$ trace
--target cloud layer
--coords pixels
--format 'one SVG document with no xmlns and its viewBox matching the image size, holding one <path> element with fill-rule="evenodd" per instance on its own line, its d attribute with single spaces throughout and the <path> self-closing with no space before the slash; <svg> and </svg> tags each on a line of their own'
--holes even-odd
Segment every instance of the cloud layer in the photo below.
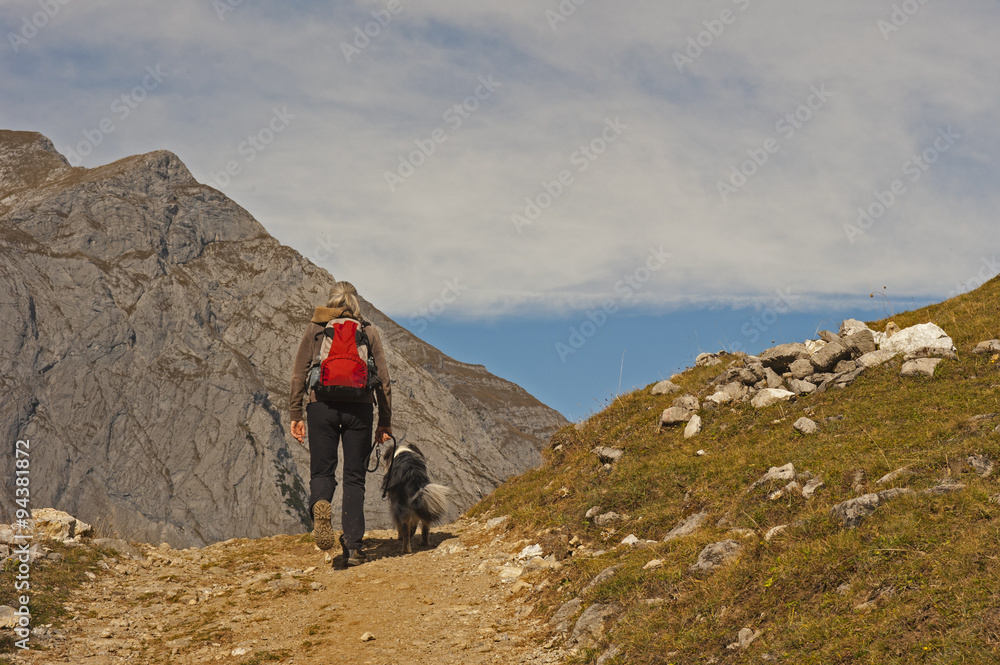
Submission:
<svg viewBox="0 0 1000 665">
<path fill-rule="evenodd" d="M 6 39 L 0 59 L 0 126 L 40 131 L 88 167 L 154 149 L 173 149 L 201 181 L 217 187 L 250 210 L 274 235 L 361 289 L 365 296 L 393 315 L 410 318 L 448 293 L 447 315 L 472 318 L 582 310 L 608 303 L 651 310 L 772 300 L 777 290 L 793 291 L 803 308 L 861 301 L 884 286 L 895 296 L 944 295 L 976 283 L 995 260 L 1000 88 L 995 34 L 1000 8 L 995 2 L 808 2 L 744 0 L 614 3 L 585 0 L 489 3 L 392 0 L 335 3 L 181 0 L 174 2 L 31 0 L 0 5 Z M 670 257 L 651 271 L 646 262 L 656 252 Z"/>
</svg>

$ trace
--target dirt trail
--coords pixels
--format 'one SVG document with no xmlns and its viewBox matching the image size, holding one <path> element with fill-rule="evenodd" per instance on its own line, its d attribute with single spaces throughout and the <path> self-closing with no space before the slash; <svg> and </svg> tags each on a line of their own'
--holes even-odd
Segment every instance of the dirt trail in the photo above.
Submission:
<svg viewBox="0 0 1000 665">
<path fill-rule="evenodd" d="M 482 523 L 465 520 L 433 530 L 430 546 L 402 556 L 394 532 L 368 532 L 365 543 L 373 558 L 367 564 L 347 570 L 332 567 L 329 557 L 304 536 L 279 536 L 258 540 L 237 539 L 199 549 L 177 550 L 147 547 L 144 561 L 109 561 L 110 567 L 74 596 L 72 608 L 78 614 L 38 649 L 19 655 L 16 662 L 37 663 L 69 662 L 90 665 L 121 663 L 338 663 L 346 665 L 524 663 L 560 662 L 564 654 L 543 647 L 550 633 L 532 604 L 532 589 L 544 581 L 545 570 L 525 571 L 518 581 L 503 581 L 501 573 L 524 543 L 505 543 Z M 342 557 L 337 547 L 333 563 L 339 565 Z"/>
</svg>

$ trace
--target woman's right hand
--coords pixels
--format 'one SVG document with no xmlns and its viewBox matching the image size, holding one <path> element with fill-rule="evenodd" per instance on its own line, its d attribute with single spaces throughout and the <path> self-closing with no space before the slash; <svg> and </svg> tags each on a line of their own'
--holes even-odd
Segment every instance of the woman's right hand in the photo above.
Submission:
<svg viewBox="0 0 1000 665">
<path fill-rule="evenodd" d="M 292 421 L 290 429 L 291 430 L 291 434 L 299 443 L 303 443 L 305 436 L 305 430 L 304 421 Z"/>
</svg>

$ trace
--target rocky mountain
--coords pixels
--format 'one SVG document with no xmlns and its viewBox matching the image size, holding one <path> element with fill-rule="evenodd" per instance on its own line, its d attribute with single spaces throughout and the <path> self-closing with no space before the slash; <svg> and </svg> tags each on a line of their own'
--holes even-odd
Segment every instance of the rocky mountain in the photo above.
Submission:
<svg viewBox="0 0 1000 665">
<path fill-rule="evenodd" d="M 287 384 L 296 344 L 315 306 L 324 303 L 334 277 L 271 237 L 249 213 L 215 189 L 198 183 L 176 155 L 162 151 L 131 157 L 94 169 L 72 168 L 47 139 L 37 133 L 0 131 L 0 436 L 12 450 L 17 439 L 30 440 L 30 487 L 32 507 L 57 507 L 94 524 L 96 528 L 138 540 L 182 546 L 307 529 L 308 451 L 288 436 Z M 481 366 L 459 363 L 423 342 L 366 302 L 365 313 L 383 333 L 394 384 L 394 429 L 426 450 L 434 479 L 453 488 L 456 516 L 508 477 L 538 464 L 546 437 L 567 421 L 516 385 L 492 375 Z M 371 528 L 388 526 L 388 515 L 376 490 L 382 471 L 370 480 L 366 510 Z M 0 460 L 5 486 L 3 513 L 13 512 L 13 454 Z"/>
</svg>

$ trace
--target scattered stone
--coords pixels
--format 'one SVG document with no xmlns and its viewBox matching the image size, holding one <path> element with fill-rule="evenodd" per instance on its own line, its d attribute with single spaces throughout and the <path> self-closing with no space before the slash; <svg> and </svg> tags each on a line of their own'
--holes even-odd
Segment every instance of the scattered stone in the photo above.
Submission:
<svg viewBox="0 0 1000 665">
<path fill-rule="evenodd" d="M 809 358 L 816 372 L 830 372 L 840 361 L 851 358 L 851 349 L 841 340 L 827 344 Z"/>
<path fill-rule="evenodd" d="M 65 542 L 91 534 L 93 530 L 91 526 L 62 511 L 50 508 L 32 509 L 33 532 L 37 538 L 48 539 Z"/>
<path fill-rule="evenodd" d="M 852 357 L 856 358 L 877 350 L 874 332 L 866 328 L 858 331 L 842 339 L 842 342 L 849 351 Z"/>
<path fill-rule="evenodd" d="M 15 608 L 5 605 L 0 607 L 0 628 L 14 628 L 18 626 L 19 620 Z"/>
<path fill-rule="evenodd" d="M 366 632 L 360 637 L 360 641 L 367 642 L 374 641 L 376 638 L 374 634 L 370 632 Z"/>
<path fill-rule="evenodd" d="M 934 487 L 930 488 L 924 490 L 924 494 L 935 495 L 947 494 L 960 491 L 966 489 L 966 485 L 961 483 L 952 481 L 953 482 L 944 482 Z"/>
<path fill-rule="evenodd" d="M 909 352 L 904 355 L 904 361 L 922 358 L 938 358 L 958 361 L 958 357 L 957 353 L 950 349 L 939 347 L 923 347 Z"/>
<path fill-rule="evenodd" d="M 800 380 L 804 379 L 815 373 L 812 363 L 806 358 L 801 358 L 790 364 L 789 371 L 794 378 Z"/>
<path fill-rule="evenodd" d="M 887 350 L 877 350 L 866 354 L 865 354 L 856 360 L 858 366 L 865 369 L 883 364 L 893 358 L 895 354 L 894 352 Z"/>
<path fill-rule="evenodd" d="M 914 494 L 913 490 L 906 488 L 896 488 L 894 489 L 884 490 L 878 493 L 871 493 L 839 503 L 831 508 L 831 515 L 840 519 L 846 529 L 856 528 L 864 518 L 873 513 L 879 505 L 899 496 Z"/>
<path fill-rule="evenodd" d="M 700 407 L 699 400 L 694 395 L 686 394 L 674 399 L 672 405 L 689 411 L 693 413 L 698 411 Z"/>
<path fill-rule="evenodd" d="M 549 621 L 549 624 L 555 628 L 555 632 L 566 632 L 570 629 L 569 619 L 577 613 L 582 607 L 582 599 L 578 597 L 563 604 L 560 607 Z"/>
<path fill-rule="evenodd" d="M 609 580 L 621 569 L 623 564 L 617 564 L 608 567 L 603 570 L 591 580 L 591 581 L 581 592 L 581 596 L 587 593 L 597 586 Z"/>
<path fill-rule="evenodd" d="M 486 523 L 486 529 L 490 530 L 505 523 L 509 518 L 508 516 L 502 516 L 490 519 Z"/>
<path fill-rule="evenodd" d="M 139 550 L 123 539 L 97 538 L 90 542 L 95 547 L 110 550 L 117 553 L 122 556 L 126 556 L 135 560 L 141 560 L 144 558 Z"/>
<path fill-rule="evenodd" d="M 618 605 L 595 603 L 584 610 L 574 627 L 568 643 L 583 648 L 588 648 L 597 644 L 604 635 L 606 621 L 615 613 L 619 611 Z"/>
<path fill-rule="evenodd" d="M 542 556 L 544 552 L 540 544 L 536 544 L 532 545 L 526 546 L 513 558 L 520 560 L 526 560 Z"/>
<path fill-rule="evenodd" d="M 806 417 L 800 417 L 793 425 L 793 429 L 805 435 L 813 434 L 818 431 L 818 425 L 812 420 Z"/>
<path fill-rule="evenodd" d="M 795 471 L 793 463 L 789 463 L 781 467 L 771 467 L 762 477 L 752 484 L 748 491 L 751 491 L 767 483 L 776 482 L 787 482 L 795 479 Z"/>
<path fill-rule="evenodd" d="M 681 521 L 663 538 L 663 542 L 668 542 L 691 534 L 701 527 L 708 518 L 709 514 L 706 512 L 700 512 L 689 516 Z"/>
<path fill-rule="evenodd" d="M 815 384 L 808 381 L 792 378 L 787 381 L 788 388 L 798 396 L 810 394 L 816 391 L 817 387 Z"/>
<path fill-rule="evenodd" d="M 684 424 L 690 421 L 694 414 L 689 410 L 675 405 L 664 410 L 661 416 L 660 427 L 669 427 Z"/>
<path fill-rule="evenodd" d="M 980 342 L 973 351 L 974 354 L 1000 353 L 1000 339 L 991 340 Z"/>
<path fill-rule="evenodd" d="M 806 484 L 802 489 L 802 496 L 806 499 L 811 499 L 817 491 L 825 486 L 823 481 L 818 478 L 809 479 Z"/>
<path fill-rule="evenodd" d="M 883 485 L 891 483 L 901 478 L 911 477 L 911 476 L 915 475 L 913 471 L 911 471 L 909 466 L 903 467 L 889 473 L 880 478 L 876 481 L 876 485 Z"/>
<path fill-rule="evenodd" d="M 612 464 L 618 461 L 624 454 L 624 450 L 610 447 L 599 446 L 590 451 L 597 456 L 602 464 Z"/>
<path fill-rule="evenodd" d="M 631 546 L 635 546 L 640 544 L 640 539 L 634 534 L 630 534 L 621 541 L 621 545 Z"/>
<path fill-rule="evenodd" d="M 707 545 L 700 553 L 696 562 L 689 567 L 689 572 L 711 571 L 735 559 L 739 554 L 742 549 L 742 545 L 732 539 Z"/>
<path fill-rule="evenodd" d="M 523 567 L 506 565 L 500 568 L 498 575 L 502 583 L 507 584 L 511 583 L 520 578 L 524 571 Z"/>
<path fill-rule="evenodd" d="M 922 358 L 906 361 L 903 365 L 900 374 L 903 377 L 909 377 L 918 376 L 933 377 L 936 366 L 942 361 L 938 358 Z"/>
<path fill-rule="evenodd" d="M 842 322 L 839 330 L 839 334 L 841 338 L 850 336 L 859 332 L 866 330 L 870 330 L 866 324 L 855 319 L 847 319 Z"/>
<path fill-rule="evenodd" d="M 693 415 L 685 428 L 684 433 L 685 440 L 698 435 L 702 430 L 702 421 L 701 417 L 697 415 Z"/>
<path fill-rule="evenodd" d="M 818 335 L 821 340 L 828 343 L 839 340 L 841 339 L 839 335 L 828 330 L 819 331 Z"/>
<path fill-rule="evenodd" d="M 757 534 L 754 530 L 746 528 L 733 528 L 729 530 L 729 533 L 742 538 L 756 538 Z"/>
<path fill-rule="evenodd" d="M 852 360 L 843 360 L 838 362 L 834 370 L 834 374 L 843 375 L 851 373 L 858 369 L 856 362 Z"/>
<path fill-rule="evenodd" d="M 605 665 L 622 651 L 619 645 L 610 645 L 598 658 L 595 665 Z"/>
<path fill-rule="evenodd" d="M 781 374 L 789 370 L 791 364 L 797 360 L 805 358 L 809 359 L 810 353 L 805 344 L 801 343 L 789 343 L 770 348 L 763 352 L 760 356 L 760 360 L 763 365 L 770 368 L 776 372 Z"/>
<path fill-rule="evenodd" d="M 988 477 L 992 474 L 994 467 L 993 461 L 986 457 L 981 455 L 973 454 L 968 457 L 968 462 L 973 468 L 979 477 L 984 478 Z"/>
<path fill-rule="evenodd" d="M 792 524 L 784 524 L 773 527 L 766 532 L 764 536 L 764 541 L 769 541 L 781 533 L 787 530 Z"/>
<path fill-rule="evenodd" d="M 703 449 L 699 449 L 699 450 L 695 452 L 696 456 L 702 456 L 707 455 L 707 451 L 706 451 Z"/>
<path fill-rule="evenodd" d="M 626 519 L 626 517 L 613 511 L 609 511 L 609 512 L 599 515 L 594 519 L 595 524 L 602 527 Z"/>
<path fill-rule="evenodd" d="M 938 347 L 954 351 L 956 350 L 953 341 L 942 328 L 932 323 L 926 323 L 909 327 L 887 337 L 881 344 L 881 349 L 904 354 L 925 347 Z"/>
<path fill-rule="evenodd" d="M 585 514 L 585 518 L 590 519 L 594 517 L 599 514 L 602 509 L 600 506 L 592 506 Z"/>
<path fill-rule="evenodd" d="M 720 354 L 714 353 L 701 353 L 696 357 L 695 364 L 697 367 L 706 366 L 712 366 L 721 364 Z"/>
<path fill-rule="evenodd" d="M 765 408 L 779 402 L 786 402 L 795 399 L 795 393 L 787 390 L 766 388 L 758 392 L 756 396 L 751 401 L 752 405 L 758 409 Z"/>
<path fill-rule="evenodd" d="M 801 485 L 797 481 L 793 480 L 793 481 L 781 488 L 772 492 L 768 496 L 769 500 L 774 501 L 789 495 L 801 495 L 802 489 Z"/>
<path fill-rule="evenodd" d="M 718 405 L 742 399 L 748 392 L 747 388 L 739 382 L 729 382 L 717 389 L 715 393 L 706 398 L 706 401 Z"/>
<path fill-rule="evenodd" d="M 766 383 L 768 388 L 778 389 L 784 387 L 784 382 L 782 378 L 770 368 L 765 368 L 764 370 Z"/>
<path fill-rule="evenodd" d="M 726 649 L 733 650 L 739 649 L 742 650 L 749 648 L 753 641 L 757 639 L 762 633 L 761 631 L 755 631 L 749 628 L 742 628 L 738 634 L 737 641 L 728 645 Z"/>
<path fill-rule="evenodd" d="M 653 559 L 648 562 L 643 566 L 643 570 L 653 570 L 661 567 L 665 564 L 662 560 L 658 559 Z"/>
<path fill-rule="evenodd" d="M 651 392 L 654 395 L 670 394 L 681 391 L 681 387 L 668 380 L 664 380 L 654 385 Z"/>
</svg>

